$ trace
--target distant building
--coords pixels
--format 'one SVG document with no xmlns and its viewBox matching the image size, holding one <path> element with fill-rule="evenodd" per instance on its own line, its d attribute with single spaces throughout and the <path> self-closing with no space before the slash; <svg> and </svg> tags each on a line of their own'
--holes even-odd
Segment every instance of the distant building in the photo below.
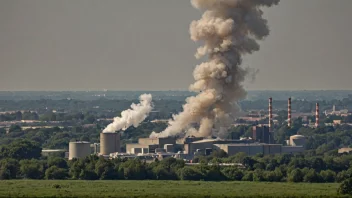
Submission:
<svg viewBox="0 0 352 198">
<path fill-rule="evenodd" d="M 342 120 L 333 120 L 333 125 L 341 125 L 342 124 Z"/>
<path fill-rule="evenodd" d="M 346 153 L 351 153 L 352 152 L 352 148 L 340 148 L 338 151 L 339 154 Z"/>
<path fill-rule="evenodd" d="M 256 126 L 253 126 L 252 131 L 252 138 L 257 142 L 261 143 L 265 143 L 270 144 L 268 143 L 273 143 L 273 133 L 269 131 L 269 127 L 264 125 L 260 125 Z"/>
</svg>

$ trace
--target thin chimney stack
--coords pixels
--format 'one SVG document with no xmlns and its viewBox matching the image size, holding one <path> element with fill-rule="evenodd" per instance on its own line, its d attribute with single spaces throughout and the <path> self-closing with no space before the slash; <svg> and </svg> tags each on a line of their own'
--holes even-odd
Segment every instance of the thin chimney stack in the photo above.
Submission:
<svg viewBox="0 0 352 198">
<path fill-rule="evenodd" d="M 315 127 L 319 127 L 319 103 L 316 103 L 316 111 L 315 116 L 316 118 Z"/>
<path fill-rule="evenodd" d="M 289 98 L 288 101 L 288 118 L 287 123 L 288 121 L 288 127 L 291 127 L 292 126 L 291 119 L 291 98 Z"/>
<path fill-rule="evenodd" d="M 272 123 L 273 125 L 272 118 L 273 118 L 272 113 L 272 99 L 270 96 L 269 101 L 269 132 L 272 132 Z"/>
</svg>

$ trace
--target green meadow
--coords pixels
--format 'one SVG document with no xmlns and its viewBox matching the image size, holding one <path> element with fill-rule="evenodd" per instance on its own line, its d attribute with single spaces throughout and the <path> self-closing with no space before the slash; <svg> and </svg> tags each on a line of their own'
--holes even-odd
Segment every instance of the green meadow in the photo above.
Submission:
<svg viewBox="0 0 352 198">
<path fill-rule="evenodd" d="M 72 180 L 10 180 L 6 181 L 0 181 L 0 197 L 83 197 L 131 197 L 140 198 L 169 197 L 207 197 L 277 197 L 330 197 L 340 197 L 337 193 L 338 183 L 332 183 L 314 184 L 306 183 L 281 183 L 249 182 L 216 182 L 194 181 L 94 181 Z"/>
</svg>

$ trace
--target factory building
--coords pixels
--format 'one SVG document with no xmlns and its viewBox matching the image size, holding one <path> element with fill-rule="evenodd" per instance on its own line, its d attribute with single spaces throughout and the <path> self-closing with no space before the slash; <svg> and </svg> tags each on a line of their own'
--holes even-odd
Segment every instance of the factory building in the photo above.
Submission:
<svg viewBox="0 0 352 198">
<path fill-rule="evenodd" d="M 100 133 L 100 144 L 94 144 L 91 146 L 93 151 L 92 152 L 88 142 L 77 142 L 70 144 L 70 159 L 84 157 L 92 153 L 103 155 L 105 157 L 128 157 L 157 156 L 160 158 L 171 156 L 184 159 L 191 159 L 198 155 L 209 155 L 215 150 L 224 150 L 229 156 L 234 155 L 240 152 L 243 152 L 250 156 L 258 154 L 266 155 L 288 153 L 295 153 L 304 151 L 306 143 L 306 138 L 301 135 L 295 135 L 290 137 L 285 146 L 278 144 L 274 144 L 274 126 L 272 104 L 273 100 L 269 97 L 269 110 L 268 114 L 269 120 L 268 124 L 253 126 L 252 131 L 252 138 L 236 140 L 207 139 L 200 137 L 189 136 L 182 139 L 176 139 L 175 137 L 153 138 L 142 138 L 138 139 L 138 143 L 126 144 L 126 153 L 120 153 L 120 133 Z M 288 109 L 287 122 L 288 126 L 292 126 L 291 115 L 291 97 L 288 100 Z M 316 120 L 319 120 L 319 106 L 317 103 Z"/>
<path fill-rule="evenodd" d="M 234 155 L 241 152 L 245 153 L 249 156 L 252 156 L 258 154 L 270 155 L 271 154 L 281 154 L 282 152 L 282 145 L 280 144 L 260 144 L 255 143 L 251 144 L 216 144 L 214 145 L 215 149 L 221 149 L 223 150 L 230 156 Z"/>
<path fill-rule="evenodd" d="M 290 154 L 303 152 L 305 149 L 305 147 L 303 146 L 282 146 L 282 153 L 285 153 Z"/>
<path fill-rule="evenodd" d="M 198 153 L 200 151 L 204 151 L 204 152 L 208 149 L 213 149 L 213 145 L 218 144 L 245 144 L 254 143 L 254 141 L 252 140 L 228 140 L 210 139 L 202 139 L 204 140 L 200 140 L 188 143 L 189 144 L 185 143 L 184 146 L 184 153 L 187 154 L 192 154 L 196 152 L 198 149 Z"/>
<path fill-rule="evenodd" d="M 132 144 L 126 144 L 126 151 L 127 153 L 136 154 L 136 149 L 138 154 L 140 150 L 138 149 L 144 149 L 150 153 L 154 153 L 158 150 L 156 149 L 164 149 L 166 144 L 170 151 L 171 147 L 170 145 L 173 145 L 172 148 L 174 152 L 180 147 L 176 144 L 176 138 L 174 137 L 167 137 L 165 138 L 139 138 L 138 143 Z"/>
<path fill-rule="evenodd" d="M 295 153 L 302 152 L 306 149 L 302 146 L 284 146 L 280 144 L 266 144 L 252 143 L 250 144 L 214 144 L 214 149 L 216 150 L 221 149 L 225 151 L 229 156 L 231 156 L 241 152 L 245 153 L 249 156 L 252 156 L 257 154 L 270 155 L 280 154 L 287 153 Z"/>
<path fill-rule="evenodd" d="M 188 159 L 198 155 L 210 155 L 213 150 L 224 150 L 230 156 L 240 152 L 243 152 L 250 156 L 258 154 L 268 155 L 286 153 L 295 153 L 304 151 L 304 144 L 305 146 L 304 136 L 296 136 L 292 137 L 293 144 L 290 146 L 284 146 L 280 144 L 271 144 L 269 127 L 265 126 L 258 126 L 255 131 L 254 139 L 229 140 L 213 139 L 206 139 L 199 137 L 187 137 L 183 139 L 183 143 L 178 140 L 176 144 L 176 139 L 171 137 L 165 138 L 141 138 L 137 144 L 126 144 L 126 150 L 128 154 L 166 153 L 175 154 L 179 151 L 182 151 L 182 156 Z M 181 156 L 179 152 L 177 156 Z"/>
<path fill-rule="evenodd" d="M 57 155 L 55 156 L 59 155 L 63 157 L 67 157 L 65 155 L 67 150 L 61 149 L 43 149 L 42 152 L 42 156 L 48 156 L 46 157 L 50 156 Z"/>
<path fill-rule="evenodd" d="M 89 156 L 91 154 L 91 150 L 90 143 L 88 142 L 82 141 L 78 141 L 76 142 L 70 142 L 69 145 L 69 160 L 71 160 L 75 158 L 83 158 Z"/>
<path fill-rule="evenodd" d="M 262 143 L 266 143 L 268 144 L 273 142 L 273 136 L 271 132 L 270 134 L 269 128 L 268 126 L 260 125 L 256 126 L 253 126 L 252 131 L 252 138 L 257 142 Z"/>
<path fill-rule="evenodd" d="M 340 148 L 338 151 L 339 154 L 347 153 L 348 154 L 352 152 L 352 148 Z"/>
<path fill-rule="evenodd" d="M 120 143 L 120 134 L 118 133 L 100 133 L 100 155 L 110 155 L 110 153 L 121 152 Z"/>
<path fill-rule="evenodd" d="M 158 148 L 163 148 L 165 144 L 176 144 L 176 138 L 174 137 L 167 137 L 165 138 L 140 138 L 138 141 L 139 144 L 142 145 L 157 145 L 160 147 Z"/>
<path fill-rule="evenodd" d="M 143 151 L 147 151 L 145 152 L 149 153 L 149 146 L 151 145 L 142 145 L 137 143 L 135 144 L 126 144 L 126 153 L 134 154 L 143 153 Z"/>
</svg>

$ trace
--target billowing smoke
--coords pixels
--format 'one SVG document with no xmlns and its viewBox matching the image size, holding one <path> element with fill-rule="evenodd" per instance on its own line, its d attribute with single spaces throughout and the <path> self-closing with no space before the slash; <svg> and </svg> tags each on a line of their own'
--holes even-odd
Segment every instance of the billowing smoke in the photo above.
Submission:
<svg viewBox="0 0 352 198">
<path fill-rule="evenodd" d="M 152 101 L 152 95 L 150 94 L 144 94 L 139 97 L 141 103 L 137 104 L 132 103 L 131 108 L 132 109 L 125 110 L 121 112 L 121 117 L 116 117 L 114 118 L 114 122 L 108 125 L 103 131 L 105 133 L 110 132 L 114 132 L 120 130 L 124 130 L 133 125 L 134 127 L 138 127 L 138 126 L 148 115 L 153 108 Z"/>
<path fill-rule="evenodd" d="M 169 122 L 169 126 L 159 134 L 154 132 L 149 136 L 154 137 L 160 137 L 190 135 L 205 137 L 215 135 L 221 138 L 227 135 L 226 130 L 231 124 L 239 111 L 237 101 L 246 98 L 246 93 L 242 84 L 250 70 L 241 67 L 242 56 L 259 50 L 259 45 L 256 40 L 260 40 L 264 38 L 269 34 L 269 29 L 266 20 L 261 17 L 263 13 L 261 9 L 264 6 L 269 7 L 278 3 L 280 0 L 191 0 L 192 5 L 196 8 L 204 11 L 201 19 L 197 21 L 193 21 L 190 26 L 190 33 L 192 41 L 201 41 L 205 44 L 197 49 L 195 56 L 199 59 L 207 55 L 208 60 L 202 63 L 196 67 L 193 74 L 195 83 L 190 86 L 190 90 L 200 93 L 196 96 L 187 98 L 182 112 L 175 116 Z M 200 124 L 196 128 L 195 124 Z"/>
</svg>

